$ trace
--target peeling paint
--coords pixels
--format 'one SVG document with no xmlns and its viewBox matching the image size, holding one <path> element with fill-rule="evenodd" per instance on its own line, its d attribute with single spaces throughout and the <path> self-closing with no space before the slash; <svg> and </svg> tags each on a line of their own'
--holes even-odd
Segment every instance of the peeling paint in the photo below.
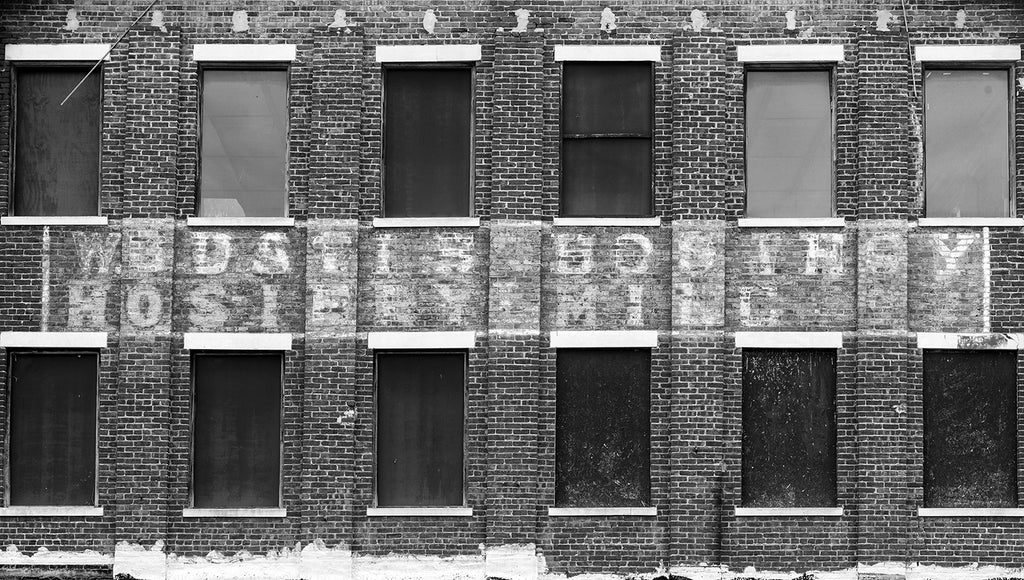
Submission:
<svg viewBox="0 0 1024 580">
<path fill-rule="evenodd" d="M 168 31 L 164 18 L 163 11 L 157 10 L 152 13 L 151 17 L 150 26 L 158 29 L 162 32 L 167 33 Z"/>
<path fill-rule="evenodd" d="M 878 10 L 876 13 L 876 30 L 880 32 L 890 32 L 890 25 L 893 25 L 897 23 L 897 19 L 889 10 Z"/>
<path fill-rule="evenodd" d="M 967 15 L 966 10 L 960 9 L 956 14 L 956 19 L 954 25 L 956 29 L 961 29 L 965 28 Z"/>
<path fill-rule="evenodd" d="M 247 12 L 242 10 L 239 10 L 232 13 L 232 31 L 238 33 L 250 31 L 249 18 Z"/>
<path fill-rule="evenodd" d="M 599 27 L 603 31 L 609 33 L 617 29 L 617 17 L 611 9 L 610 7 L 605 7 L 601 14 Z"/>
<path fill-rule="evenodd" d="M 424 13 L 422 21 L 422 26 L 428 34 L 434 34 L 436 25 L 438 21 L 437 15 L 433 9 L 427 9 Z"/>
<path fill-rule="evenodd" d="M 81 24 L 79 19 L 78 14 L 76 9 L 73 8 L 68 10 L 66 17 L 66 24 L 60 29 L 72 32 L 76 32 Z"/>
</svg>

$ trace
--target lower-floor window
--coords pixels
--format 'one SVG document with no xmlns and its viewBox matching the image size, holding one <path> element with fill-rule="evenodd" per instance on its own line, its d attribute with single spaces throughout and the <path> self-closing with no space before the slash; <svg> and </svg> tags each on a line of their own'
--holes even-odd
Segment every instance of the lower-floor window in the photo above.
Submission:
<svg viewBox="0 0 1024 580">
<path fill-rule="evenodd" d="M 829 507 L 837 504 L 836 475 L 836 351 L 832 349 L 743 349 L 742 434 L 742 505 L 752 507 Z"/>
<path fill-rule="evenodd" d="M 90 506 L 96 503 L 97 424 L 97 388 L 99 355 L 94 352 L 11 352 L 9 356 L 9 505 L 42 506 Z"/>
<path fill-rule="evenodd" d="M 462 352 L 404 352 L 400 353 L 377 353 L 376 358 L 376 500 L 380 507 L 442 506 L 462 506 L 464 502 L 464 416 L 466 372 L 466 354 Z"/>
<path fill-rule="evenodd" d="M 192 501 L 195 508 L 243 508 L 280 507 L 281 450 L 282 354 L 261 353 L 195 353 L 193 357 L 193 382 Z"/>
<path fill-rule="evenodd" d="M 924 351 L 923 363 L 924 443 L 924 502 L 926 507 L 1013 507 L 1017 505 L 1017 442 L 1016 351 L 954 350 Z"/>
<path fill-rule="evenodd" d="M 556 505 L 562 507 L 650 506 L 651 501 L 650 470 L 650 399 L 651 349 L 604 349 L 562 349 L 557 352 L 556 375 Z"/>
</svg>

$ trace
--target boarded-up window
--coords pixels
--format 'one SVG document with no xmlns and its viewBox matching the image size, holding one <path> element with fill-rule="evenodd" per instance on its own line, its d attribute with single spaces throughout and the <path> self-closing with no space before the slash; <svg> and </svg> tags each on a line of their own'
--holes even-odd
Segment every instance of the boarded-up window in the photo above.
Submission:
<svg viewBox="0 0 1024 580">
<path fill-rule="evenodd" d="M 803 350 L 745 349 L 743 353 L 742 454 L 742 505 L 754 507 L 824 507 L 836 505 L 836 350 Z"/>
<path fill-rule="evenodd" d="M 390 217 L 469 216 L 471 209 L 472 153 L 472 69 L 467 67 L 452 68 L 385 68 L 384 73 L 385 96 L 384 105 L 384 215 Z"/>
<path fill-rule="evenodd" d="M 747 215 L 753 217 L 832 217 L 833 148 L 832 143 L 833 122 L 829 72 L 820 70 L 796 71 L 748 71 L 746 78 L 746 159 Z"/>
<path fill-rule="evenodd" d="M 98 354 L 94 353 L 74 352 L 51 353 L 11 352 L 10 357 L 9 457 L 10 505 L 68 505 L 87 506 L 95 504 L 96 491 Z"/>
<path fill-rule="evenodd" d="M 282 359 L 281 354 L 230 354 L 196 353 L 193 358 L 194 404 L 193 413 L 193 458 L 192 475 L 194 508 L 211 508 L 280 507 Z"/>
<path fill-rule="evenodd" d="M 61 102 L 90 69 L 79 67 L 43 68 L 24 67 L 17 70 L 16 81 L 15 151 L 13 215 L 32 216 L 64 216 L 97 215 L 99 210 L 100 135 L 102 112 L 101 72 L 94 71 L 62 107 Z"/>
<path fill-rule="evenodd" d="M 561 215 L 566 216 L 647 216 L 652 214 L 651 176 L 652 166 L 652 67 L 650 63 L 574 63 L 563 64 Z"/>
<path fill-rule="evenodd" d="M 930 217 L 1004 217 L 1010 215 L 1010 135 L 1009 74 L 1007 70 L 925 70 L 925 149 L 926 215 Z"/>
<path fill-rule="evenodd" d="M 285 217 L 287 210 L 288 99 L 288 72 L 284 70 L 237 70 L 203 70 L 201 114 L 202 118 L 201 172 L 199 196 L 199 212 L 200 216 L 261 217 Z"/>
<path fill-rule="evenodd" d="M 930 507 L 1013 507 L 1017 505 L 1016 351 L 924 351 L 924 420 L 925 506 Z"/>
<path fill-rule="evenodd" d="M 562 349 L 557 356 L 556 451 L 556 505 L 570 507 L 648 506 L 651 500 L 650 475 L 650 349 Z"/>
<path fill-rule="evenodd" d="M 463 506 L 463 424 L 466 377 L 466 355 L 462 353 L 381 353 L 377 354 L 377 506 Z"/>
</svg>

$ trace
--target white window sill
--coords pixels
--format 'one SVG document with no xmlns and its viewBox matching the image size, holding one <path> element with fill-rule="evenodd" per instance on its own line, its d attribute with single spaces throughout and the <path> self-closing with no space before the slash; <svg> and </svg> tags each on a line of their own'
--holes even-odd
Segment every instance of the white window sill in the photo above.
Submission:
<svg viewBox="0 0 1024 580">
<path fill-rule="evenodd" d="M 618 516 L 657 516 L 657 507 L 651 507 L 548 507 L 548 515 L 551 517 L 585 517 Z"/>
<path fill-rule="evenodd" d="M 555 348 L 657 348 L 658 331 L 643 330 L 633 331 L 599 330 L 595 331 L 550 331 L 550 347 Z"/>
<path fill-rule="evenodd" d="M 405 349 L 471 349 L 475 347 L 475 331 L 411 331 L 405 332 L 399 331 L 397 332 L 369 332 L 367 336 L 367 342 L 369 350 L 394 349 L 398 350 Z"/>
<path fill-rule="evenodd" d="M 917 337 L 917 349 L 954 349 L 977 350 L 1020 350 L 1024 342 L 1024 334 L 1016 333 L 940 333 L 918 332 Z"/>
<path fill-rule="evenodd" d="M 189 216 L 186 221 L 188 226 L 197 227 L 294 227 L 294 218 L 282 217 L 203 217 Z"/>
<path fill-rule="evenodd" d="M 108 218 L 105 216 L 4 216 L 0 218 L 0 226 L 108 226 Z"/>
<path fill-rule="evenodd" d="M 843 347 L 843 337 L 842 332 L 821 331 L 799 332 L 745 331 L 736 331 L 735 336 L 735 348 L 790 348 L 837 349 Z"/>
<path fill-rule="evenodd" d="M 920 218 L 916 221 L 919 227 L 1024 227 L 1024 218 L 975 217 L 971 218 Z"/>
<path fill-rule="evenodd" d="M 108 336 L 106 332 L 55 332 L 11 331 L 9 332 L 0 332 L 0 347 L 17 348 L 106 348 L 108 343 Z"/>
<path fill-rule="evenodd" d="M 846 223 L 845 218 L 837 217 L 821 217 L 817 218 L 739 218 L 736 225 L 741 228 L 825 228 L 834 227 L 838 228 L 845 227 Z"/>
<path fill-rule="evenodd" d="M 656 227 L 661 225 L 661 219 L 658 215 L 654 217 L 557 217 L 553 218 L 553 226 L 585 226 L 608 227 L 620 226 L 629 227 Z"/>
<path fill-rule="evenodd" d="M 288 333 L 193 333 L 185 332 L 183 336 L 184 349 L 189 350 L 233 350 L 256 351 L 281 351 L 292 350 L 292 335 Z"/>
<path fill-rule="evenodd" d="M 369 517 L 468 517 L 473 516 L 473 509 L 469 507 L 366 507 L 366 515 Z"/>
<path fill-rule="evenodd" d="M 930 508 L 918 507 L 918 517 L 1024 517 L 1024 508 Z"/>
<path fill-rule="evenodd" d="M 764 517 L 783 516 L 788 517 L 811 516 L 818 516 L 835 517 L 844 515 L 844 507 L 799 507 L 775 508 L 734 507 L 736 517 Z"/>
<path fill-rule="evenodd" d="M 415 228 L 438 227 L 480 227 L 480 217 L 407 217 L 397 218 L 375 217 L 373 220 L 373 228 Z"/>
<path fill-rule="evenodd" d="M 229 509 L 207 508 L 186 508 L 182 510 L 182 518 L 282 518 L 287 517 L 287 508 L 235 508 Z"/>
<path fill-rule="evenodd" d="M 11 506 L 4 508 L 0 508 L 0 517 L 79 517 L 104 516 L 104 508 L 91 506 Z"/>
</svg>

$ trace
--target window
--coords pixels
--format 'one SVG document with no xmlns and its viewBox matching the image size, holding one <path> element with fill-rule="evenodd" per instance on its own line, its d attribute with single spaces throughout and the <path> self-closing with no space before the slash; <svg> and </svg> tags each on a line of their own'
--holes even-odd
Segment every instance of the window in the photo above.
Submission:
<svg viewBox="0 0 1024 580">
<path fill-rule="evenodd" d="M 832 185 L 833 179 L 833 117 L 829 70 L 751 70 L 746 73 L 746 157 L 747 217 L 829 217 L 833 215 Z"/>
<path fill-rule="evenodd" d="M 61 102 L 88 73 L 89 67 L 49 67 L 19 66 L 16 70 L 16 108 L 14 122 L 14 187 L 11 214 L 19 216 L 95 216 L 99 214 L 100 151 L 102 108 L 102 75 L 99 69 L 91 74 L 62 107 Z"/>
<path fill-rule="evenodd" d="M 837 501 L 836 482 L 836 350 L 812 349 L 743 349 L 742 448 L 742 506 L 771 508 L 835 506 Z"/>
<path fill-rule="evenodd" d="M 464 462 L 464 402 L 466 353 L 442 352 L 404 352 L 400 353 L 377 353 L 376 358 L 376 491 L 377 505 L 383 507 L 442 506 L 462 506 L 464 502 L 463 468 Z"/>
<path fill-rule="evenodd" d="M 202 73 L 201 134 L 201 152 L 199 198 L 199 215 L 206 217 L 284 217 L 287 211 L 288 103 L 288 71 L 284 69 L 204 69 Z"/>
<path fill-rule="evenodd" d="M 1017 470 L 1016 351 L 982 350 L 933 350 L 924 352 L 923 400 L 924 406 L 924 501 L 926 507 L 1013 507 L 1017 505 Z"/>
<path fill-rule="evenodd" d="M 93 506 L 96 500 L 98 354 L 94 352 L 66 352 L 10 352 L 9 357 L 9 490 L 9 506 Z"/>
<path fill-rule="evenodd" d="M 650 467 L 650 349 L 573 349 L 558 350 L 556 366 L 556 505 L 560 507 L 588 507 L 649 506 L 651 502 Z"/>
<path fill-rule="evenodd" d="M 282 355 L 262 353 L 195 353 L 192 360 L 193 382 L 192 501 L 195 508 L 248 508 L 280 506 L 281 444 Z"/>
<path fill-rule="evenodd" d="M 652 212 L 652 138 L 653 68 L 650 62 L 564 62 L 563 66 L 561 215 L 568 217 L 609 217 L 650 216 Z"/>
<path fill-rule="evenodd" d="M 1010 217 L 1010 143 L 1009 72 L 1005 69 L 925 69 L 925 160 L 926 216 L 931 217 Z"/>
<path fill-rule="evenodd" d="M 424 68 L 384 67 L 384 217 L 436 217 L 471 216 L 471 205 L 473 112 L 473 68 L 463 66 Z"/>
</svg>

